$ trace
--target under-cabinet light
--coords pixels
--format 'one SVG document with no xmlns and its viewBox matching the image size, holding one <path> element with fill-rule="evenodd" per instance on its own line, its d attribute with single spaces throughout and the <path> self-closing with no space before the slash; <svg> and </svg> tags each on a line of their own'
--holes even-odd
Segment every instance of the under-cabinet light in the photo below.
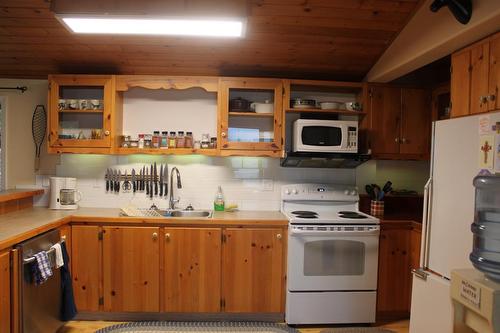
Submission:
<svg viewBox="0 0 500 333">
<path fill-rule="evenodd" d="M 145 18 L 99 17 L 59 17 L 69 29 L 75 33 L 94 34 L 123 34 L 146 35 L 169 35 L 192 36 L 221 37 L 242 37 L 244 33 L 244 24 L 243 20 L 193 19 L 167 19 Z"/>
</svg>

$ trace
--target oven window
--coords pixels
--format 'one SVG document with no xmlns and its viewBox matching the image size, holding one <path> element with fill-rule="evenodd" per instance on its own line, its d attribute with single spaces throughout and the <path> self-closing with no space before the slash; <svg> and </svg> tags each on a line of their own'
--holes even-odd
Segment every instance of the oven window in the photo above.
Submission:
<svg viewBox="0 0 500 333">
<path fill-rule="evenodd" d="M 340 127 L 322 126 L 304 126 L 302 129 L 302 142 L 304 145 L 319 146 L 340 146 L 342 142 L 342 131 Z"/>
<path fill-rule="evenodd" d="M 365 260 L 365 244 L 362 242 L 346 240 L 322 240 L 320 241 L 313 241 L 305 243 L 304 248 L 304 276 L 332 276 L 347 275 L 351 276 L 364 274 Z"/>
</svg>

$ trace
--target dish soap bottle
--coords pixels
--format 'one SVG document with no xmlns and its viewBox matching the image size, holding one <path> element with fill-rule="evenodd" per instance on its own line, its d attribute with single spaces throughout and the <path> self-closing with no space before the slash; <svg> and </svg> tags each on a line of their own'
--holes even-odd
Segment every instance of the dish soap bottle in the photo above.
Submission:
<svg viewBox="0 0 500 333">
<path fill-rule="evenodd" d="M 214 210 L 217 211 L 224 211 L 225 208 L 224 197 L 223 195 L 221 186 L 219 186 L 215 197 L 214 204 Z"/>
</svg>

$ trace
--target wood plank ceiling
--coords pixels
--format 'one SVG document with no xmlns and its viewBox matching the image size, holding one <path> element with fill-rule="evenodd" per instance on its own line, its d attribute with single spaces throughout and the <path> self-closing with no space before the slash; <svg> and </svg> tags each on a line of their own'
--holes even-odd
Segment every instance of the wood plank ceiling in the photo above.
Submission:
<svg viewBox="0 0 500 333">
<path fill-rule="evenodd" d="M 48 74 L 63 73 L 163 74 L 170 75 L 204 75 L 259 76 L 341 80 L 361 80 L 404 26 L 422 0 L 250 0 L 246 37 L 238 40 L 231 39 L 130 36 L 75 35 L 66 30 L 50 11 L 50 2 L 43 0 L 1 0 L 0 5 L 0 77 L 45 78 Z"/>
</svg>

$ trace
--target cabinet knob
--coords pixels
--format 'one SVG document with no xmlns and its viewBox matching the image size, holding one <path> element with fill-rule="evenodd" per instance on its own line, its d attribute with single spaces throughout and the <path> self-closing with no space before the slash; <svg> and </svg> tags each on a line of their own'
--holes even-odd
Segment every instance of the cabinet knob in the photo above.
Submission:
<svg viewBox="0 0 500 333">
<path fill-rule="evenodd" d="M 490 96 L 480 96 L 479 101 L 479 103 L 480 105 L 487 102 L 488 101 L 488 97 Z"/>
<path fill-rule="evenodd" d="M 105 136 L 109 136 L 110 135 L 110 131 L 109 130 L 105 130 L 107 131 L 104 131 Z"/>
<path fill-rule="evenodd" d="M 152 234 L 152 239 L 155 240 L 159 239 L 158 238 L 158 234 L 159 233 L 155 232 Z"/>
<path fill-rule="evenodd" d="M 227 134 L 225 133 L 227 132 L 221 132 L 221 137 L 225 138 Z"/>
<path fill-rule="evenodd" d="M 407 142 L 406 138 L 402 138 L 401 140 L 401 144 L 402 142 L 403 144 Z"/>
<path fill-rule="evenodd" d="M 277 239 L 282 239 L 282 234 L 280 233 L 279 232 L 276 236 Z"/>
<path fill-rule="evenodd" d="M 165 233 L 165 238 L 166 240 L 170 240 L 171 236 L 170 233 Z"/>
<path fill-rule="evenodd" d="M 400 139 L 399 138 L 395 138 L 395 142 L 398 143 L 400 142 Z"/>
<path fill-rule="evenodd" d="M 489 95 L 488 98 L 489 101 L 495 101 L 496 97 L 496 95 Z"/>
</svg>

